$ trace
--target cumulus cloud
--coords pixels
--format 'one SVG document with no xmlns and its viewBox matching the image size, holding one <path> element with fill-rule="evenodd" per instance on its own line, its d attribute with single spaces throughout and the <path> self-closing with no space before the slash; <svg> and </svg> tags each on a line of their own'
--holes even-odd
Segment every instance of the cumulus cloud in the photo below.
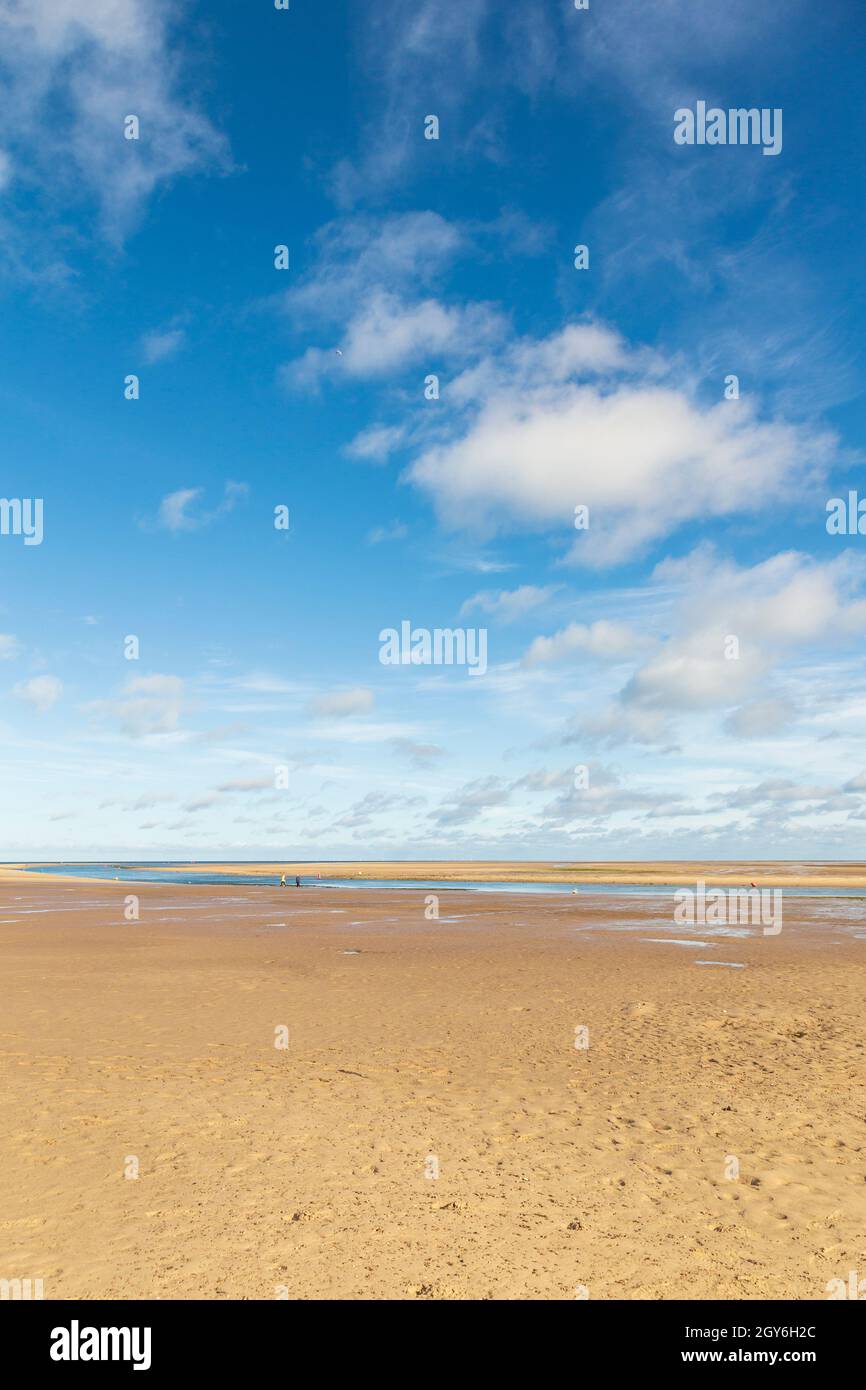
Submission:
<svg viewBox="0 0 866 1390">
<path fill-rule="evenodd" d="M 311 346 L 280 369 L 280 379 L 291 389 L 316 390 L 326 377 L 360 380 L 379 377 L 432 358 L 470 359 L 503 332 L 505 320 L 498 308 L 484 303 L 448 304 L 427 290 L 440 283 L 443 269 L 471 244 L 471 234 L 430 210 L 376 218 L 362 215 L 327 225 L 317 235 L 310 271 L 279 302 L 295 329 L 328 333 L 330 341 Z M 380 450 L 388 452 L 403 434 L 402 427 L 379 426 L 360 435 L 348 452 L 380 461 Z"/>
<path fill-rule="evenodd" d="M 372 295 L 346 329 L 343 351 L 345 367 L 350 374 L 362 377 L 379 375 L 398 367 L 410 367 L 420 358 L 455 353 L 471 343 L 473 352 L 483 343 L 495 337 L 502 327 L 502 316 L 488 305 L 449 306 L 431 298 L 415 302 L 405 302 L 393 294 L 382 291 Z"/>
<path fill-rule="evenodd" d="M 358 379 L 374 378 L 397 370 L 407 370 L 422 360 L 429 361 L 430 357 L 463 356 L 500 335 L 504 321 L 501 314 L 489 304 L 450 306 L 432 298 L 416 301 L 407 301 L 385 290 L 374 290 L 346 324 L 339 357 L 334 351 L 313 347 L 281 369 L 281 378 L 286 386 L 314 390 L 322 377 L 340 372 Z M 352 447 L 357 451 L 359 446 L 357 439 Z"/>
<path fill-rule="evenodd" d="M 633 658 L 643 650 L 649 639 L 626 624 L 601 619 L 591 624 L 572 623 L 550 637 L 540 636 L 534 639 L 523 659 L 523 665 L 530 667 L 562 661 L 574 656 L 584 654 L 611 661 Z"/>
<path fill-rule="evenodd" d="M 590 526 L 576 535 L 569 554 L 572 562 L 606 566 L 622 562 L 690 523 L 754 513 L 774 499 L 784 502 L 790 488 L 808 483 L 831 457 L 832 437 L 801 426 L 761 419 L 754 405 L 744 400 L 707 403 L 657 355 L 631 349 L 612 331 L 589 324 L 571 326 L 545 340 L 515 342 L 500 356 L 482 358 L 449 387 L 449 400 L 461 408 L 448 436 L 422 448 L 405 475 L 431 496 L 442 522 L 452 528 L 488 532 L 508 528 L 568 530 L 578 504 L 590 507 Z"/>
<path fill-rule="evenodd" d="M 568 730 L 569 741 L 585 735 L 606 742 L 673 743 L 668 716 L 728 709 L 725 731 L 741 738 L 779 734 L 795 715 L 791 702 L 771 689 L 775 671 L 796 654 L 825 648 L 858 646 L 866 632 L 866 601 L 859 595 L 866 579 L 866 564 L 847 554 L 823 564 L 791 551 L 752 566 L 740 566 L 720 558 L 711 548 L 702 547 L 683 559 L 657 565 L 654 579 L 680 591 L 669 631 L 655 641 L 648 656 L 632 672 L 614 701 Z"/>
<path fill-rule="evenodd" d="M 738 660 L 725 660 L 723 637 L 708 633 L 694 636 L 680 647 L 671 643 L 657 656 L 636 671 L 623 689 L 622 702 L 649 709 L 692 710 L 729 705 L 741 699 L 767 667 L 762 654 L 746 653 Z"/>
<path fill-rule="evenodd" d="M 12 688 L 15 696 L 29 704 L 39 713 L 46 713 L 61 698 L 63 691 L 63 684 L 57 677 L 50 675 L 40 675 L 19 683 Z"/>
</svg>

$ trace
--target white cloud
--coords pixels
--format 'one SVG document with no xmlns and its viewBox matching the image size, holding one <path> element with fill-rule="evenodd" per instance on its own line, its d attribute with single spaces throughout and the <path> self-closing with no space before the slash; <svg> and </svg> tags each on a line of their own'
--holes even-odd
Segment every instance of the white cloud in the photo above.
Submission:
<svg viewBox="0 0 866 1390">
<path fill-rule="evenodd" d="M 146 200 L 156 187 L 176 176 L 226 162 L 225 141 L 200 111 L 185 86 L 185 63 L 172 26 L 182 9 L 171 0 L 63 0 L 0 0 L 0 46 L 3 52 L 4 95 L 0 110 L 0 134 L 13 156 L 41 178 L 56 204 L 75 202 L 84 192 L 97 202 L 103 234 L 118 242 L 136 224 Z M 125 140 L 122 123 L 129 114 L 140 119 L 141 139 Z M 59 101 L 64 108 L 63 122 L 53 115 Z"/>
<path fill-rule="evenodd" d="M 281 370 L 281 378 L 287 386 L 302 390 L 315 389 L 322 377 L 342 373 L 357 379 L 375 378 L 397 370 L 407 370 L 419 361 L 474 353 L 501 334 L 504 321 L 498 311 L 488 305 L 447 306 L 435 299 L 406 301 L 389 291 L 379 289 L 371 293 L 346 326 L 339 357 L 334 351 L 315 347 L 309 348 L 298 360 L 286 364 Z M 357 439 L 353 449 L 358 452 Z"/>
<path fill-rule="evenodd" d="M 460 4 L 443 5 L 437 0 L 415 0 L 409 7 L 400 0 L 380 0 L 376 5 L 363 8 L 363 60 L 383 104 L 375 113 L 373 128 L 364 130 L 364 158 L 357 163 L 342 159 L 332 173 L 332 192 L 345 207 L 400 178 L 412 153 L 424 147 L 421 124 L 427 112 L 419 109 L 418 124 L 414 130 L 406 119 L 406 93 L 436 93 L 435 109 L 443 118 L 458 110 L 480 59 L 479 30 L 488 12 L 488 0 L 461 0 Z"/>
<path fill-rule="evenodd" d="M 331 340 L 325 345 L 308 346 L 301 355 L 280 368 L 281 381 L 292 389 L 316 390 L 324 378 L 369 379 L 419 363 L 441 356 L 461 360 L 477 354 L 502 331 L 505 322 L 499 310 L 482 302 L 450 306 L 426 291 L 431 284 L 439 284 L 445 266 L 472 244 L 470 230 L 454 225 L 430 210 L 384 217 L 358 216 L 329 224 L 318 232 L 311 268 L 298 285 L 280 298 L 283 309 L 297 329 L 327 329 Z M 389 437 L 383 426 L 356 439 L 350 451 L 362 457 L 378 457 L 377 444 L 392 446 L 397 430 Z"/>
<path fill-rule="evenodd" d="M 466 784 L 444 801 L 433 817 L 435 824 L 442 827 L 456 826 L 473 822 L 483 812 L 504 806 L 509 802 L 512 788 L 498 776 L 491 775 L 473 781 Z"/>
<path fill-rule="evenodd" d="M 647 645 L 647 638 L 627 625 L 606 620 L 599 620 L 589 625 L 573 623 L 549 637 L 539 636 L 531 644 L 523 659 L 523 665 L 530 667 L 561 661 L 578 654 L 587 654 L 607 660 L 616 661 L 636 656 Z"/>
<path fill-rule="evenodd" d="M 194 505 L 204 494 L 203 488 L 180 489 L 164 497 L 160 504 L 157 520 L 159 526 L 174 533 L 201 529 L 234 510 L 238 502 L 248 495 L 248 485 L 229 481 L 225 485 L 223 499 L 217 507 L 209 511 L 193 511 Z"/>
<path fill-rule="evenodd" d="M 182 678 L 170 675 L 155 674 L 148 676 L 139 676 L 128 678 L 118 699 L 94 701 L 88 708 L 99 717 L 117 720 L 125 733 L 134 738 L 174 732 L 178 726 L 184 703 L 184 682 Z"/>
<path fill-rule="evenodd" d="M 56 677 L 49 675 L 40 675 L 14 685 L 13 691 L 14 695 L 29 704 L 39 713 L 46 713 L 61 698 L 63 691 L 62 682 Z"/>
<path fill-rule="evenodd" d="M 192 529 L 194 523 L 189 516 L 188 510 L 192 503 L 202 495 L 203 488 L 181 489 L 164 497 L 160 504 L 158 516 L 160 525 L 169 530 L 173 531 Z"/>
<path fill-rule="evenodd" d="M 681 585 L 686 592 L 680 608 L 680 625 L 685 628 L 732 634 L 756 647 L 777 649 L 817 642 L 821 644 L 844 643 L 866 632 L 866 599 L 859 597 L 866 582 L 866 562 L 849 551 L 823 564 L 795 551 L 782 552 L 752 566 L 739 567 L 718 557 L 711 547 L 701 546 L 683 559 L 665 561 L 655 568 L 654 577 L 659 581 Z"/>
<path fill-rule="evenodd" d="M 0 660 L 14 659 L 20 653 L 20 645 L 17 637 L 11 634 L 0 634 Z"/>
<path fill-rule="evenodd" d="M 413 739 L 400 737 L 390 740 L 396 752 L 408 758 L 415 767 L 422 768 L 429 768 L 446 756 L 446 750 L 435 744 L 419 742 Z"/>
<path fill-rule="evenodd" d="M 655 355 L 630 350 L 611 332 L 594 325 L 574 325 L 546 340 L 517 342 L 501 357 L 481 360 L 450 387 L 449 400 L 465 406 L 450 437 L 423 450 L 406 472 L 409 479 L 431 494 L 442 521 L 452 528 L 492 531 L 498 528 L 573 529 L 575 506 L 590 507 L 590 527 L 574 537 L 571 559 L 596 565 L 622 562 L 687 524 L 751 513 L 774 500 L 784 505 L 793 487 L 802 487 L 830 457 L 832 439 L 801 426 L 759 419 L 755 407 L 743 400 L 703 404 L 685 381 Z"/>
<path fill-rule="evenodd" d="M 790 701 L 782 698 L 769 698 L 753 701 L 732 712 L 725 724 L 726 731 L 739 738 L 757 738 L 778 735 L 784 731 L 794 717 L 795 711 Z"/>
<path fill-rule="evenodd" d="M 609 744 L 634 741 L 650 744 L 672 744 L 671 716 L 729 709 L 725 732 L 746 739 L 780 733 L 796 713 L 790 699 L 774 690 L 775 674 L 799 654 L 809 655 L 821 648 L 858 648 L 866 631 L 866 601 L 858 595 L 866 580 L 866 564 L 847 553 L 823 565 L 792 551 L 742 569 L 721 559 L 709 548 L 703 547 L 681 560 L 664 562 L 655 569 L 655 580 L 680 591 L 665 633 L 660 634 L 648 659 L 636 667 L 613 702 L 574 726 L 568 740 L 577 742 L 583 734 Z M 579 646 L 585 635 L 578 626 L 571 642 L 562 640 L 561 647 Z M 541 647 L 541 656 L 551 655 L 549 649 Z"/>
<path fill-rule="evenodd" d="M 801 802 L 822 801 L 834 795 L 836 788 L 832 785 L 797 784 L 786 778 L 770 778 L 752 787 L 742 787 L 731 793 L 720 794 L 711 799 L 728 809 L 748 808 L 765 803 L 778 804 L 795 804 Z"/>
<path fill-rule="evenodd" d="M 316 697 L 311 703 L 311 709 L 314 714 L 325 717 L 346 717 L 369 712 L 374 707 L 374 694 L 369 688 L 358 687 Z"/>
<path fill-rule="evenodd" d="M 624 95 L 656 119 L 664 122 L 677 99 L 693 92 L 696 75 L 734 62 L 740 68 L 791 35 L 784 16 L 775 5 L 754 0 L 730 0 L 723 13 L 711 5 L 695 5 L 692 0 L 666 0 L 665 6 L 647 6 L 643 0 L 624 0 L 599 12 L 590 32 L 572 30 L 571 41 L 563 51 L 564 61 L 578 64 L 577 80 L 597 79 L 609 90 L 612 77 L 619 82 Z M 792 0 L 792 13 L 803 10 L 803 0 Z"/>
<path fill-rule="evenodd" d="M 471 344 L 473 351 L 498 332 L 502 322 L 499 314 L 485 305 L 445 306 L 433 298 L 408 304 L 388 292 L 378 292 L 369 299 L 359 314 L 348 326 L 343 348 L 346 367 L 350 374 L 363 377 L 382 374 L 396 368 L 410 366 L 422 356 L 449 353 Z"/>
<path fill-rule="evenodd" d="M 740 700 L 752 687 L 757 677 L 766 671 L 766 663 L 763 657 L 745 653 L 737 660 L 726 660 L 724 652 L 724 641 L 721 635 L 707 634 L 690 640 L 683 649 L 671 642 L 660 654 L 638 670 L 629 681 L 622 693 L 622 700 L 648 709 L 687 710 L 725 706 Z"/>
<path fill-rule="evenodd" d="M 149 365 L 158 363 L 176 354 L 183 347 L 186 338 L 185 331 L 181 328 L 156 330 L 144 335 L 141 342 L 141 347 L 145 362 Z"/>
<path fill-rule="evenodd" d="M 361 22 L 361 59 L 378 100 L 370 124 L 361 130 L 362 155 L 355 161 L 341 160 L 332 176 L 332 192 L 346 206 L 407 178 L 407 170 L 431 155 L 419 133 L 421 120 L 428 109 L 440 115 L 448 144 L 434 147 L 442 160 L 455 155 L 464 167 L 473 154 L 504 164 L 510 153 L 507 137 L 508 97 L 534 96 L 542 89 L 565 97 L 577 92 L 629 104 L 623 123 L 632 143 L 669 121 L 669 114 L 696 90 L 715 89 L 723 66 L 734 62 L 739 72 L 779 45 L 788 45 L 805 8 L 804 0 L 790 0 L 796 20 L 765 0 L 730 0 L 724 11 L 690 0 L 665 0 L 664 5 L 647 5 L 646 0 L 619 0 L 616 5 L 597 7 L 591 23 L 569 1 L 547 6 L 496 5 L 495 0 L 467 0 L 449 7 L 438 0 L 381 0 L 358 11 Z M 428 101 L 417 126 L 407 119 L 406 92 Z M 485 113 L 474 122 L 468 111 L 475 104 Z"/>
<path fill-rule="evenodd" d="M 368 428 L 357 435 L 346 448 L 345 452 L 352 457 L 375 463 L 384 463 L 390 455 L 401 443 L 405 435 L 405 429 L 399 426 L 395 427 L 376 425 Z"/>
<path fill-rule="evenodd" d="M 529 613 L 549 602 L 558 593 L 561 586 L 542 586 L 524 585 L 512 590 L 482 590 L 463 602 L 460 611 L 460 616 L 466 616 L 475 611 L 481 611 L 502 622 L 507 623 L 518 621 Z"/>
<path fill-rule="evenodd" d="M 605 709 L 569 726 L 562 737 L 561 743 L 579 745 L 587 741 L 613 747 L 623 744 L 634 743 L 655 747 L 672 747 L 672 737 L 665 714 L 659 711 L 614 703 Z"/>
<path fill-rule="evenodd" d="M 281 301 L 287 315 L 298 324 L 322 321 L 341 324 L 376 288 L 386 288 L 396 294 L 418 294 L 418 289 L 437 280 L 446 264 L 467 244 L 465 231 L 431 210 L 405 212 L 382 218 L 358 216 L 325 224 L 316 235 L 311 270 Z"/>
</svg>

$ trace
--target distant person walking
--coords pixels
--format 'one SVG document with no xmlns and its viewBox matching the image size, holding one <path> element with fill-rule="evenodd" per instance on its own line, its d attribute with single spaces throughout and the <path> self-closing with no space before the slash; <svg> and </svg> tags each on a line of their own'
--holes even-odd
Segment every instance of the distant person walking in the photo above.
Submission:
<svg viewBox="0 0 866 1390">
<path fill-rule="evenodd" d="M 301 886 L 301 881 L 299 876 L 296 876 L 295 885 L 298 888 L 302 887 Z"/>
</svg>

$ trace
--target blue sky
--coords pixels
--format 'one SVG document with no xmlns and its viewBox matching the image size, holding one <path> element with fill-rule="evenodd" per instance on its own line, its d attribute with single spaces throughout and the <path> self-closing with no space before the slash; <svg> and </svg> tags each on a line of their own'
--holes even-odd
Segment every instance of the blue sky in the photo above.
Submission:
<svg viewBox="0 0 866 1390">
<path fill-rule="evenodd" d="M 866 822 L 866 536 L 827 534 L 827 500 L 866 486 L 863 477 L 863 15 L 856 4 L 595 0 L 582 12 L 569 0 L 370 0 L 176 4 L 153 0 L 0 0 L 0 426 L 4 498 L 43 499 L 43 543 L 0 534 L 0 734 L 4 743 L 3 857 L 776 857 L 856 857 Z M 381 664 L 379 633 L 405 620 L 417 628 L 485 628 L 488 669 Z M 674 113 L 697 105 L 782 111 L 782 150 L 769 157 L 756 145 L 677 145 Z M 139 116 L 139 140 L 123 139 L 128 115 Z M 574 507 L 589 507 L 589 529 L 575 530 Z M 140 378 L 140 399 L 123 398 L 128 375 Z M 278 505 L 290 509 L 290 531 L 273 526 Z M 575 246 L 589 247 L 589 269 L 575 269 Z M 439 118 L 439 140 L 424 139 L 427 116 Z M 289 247 L 289 270 L 273 265 L 280 244 Z"/>
</svg>

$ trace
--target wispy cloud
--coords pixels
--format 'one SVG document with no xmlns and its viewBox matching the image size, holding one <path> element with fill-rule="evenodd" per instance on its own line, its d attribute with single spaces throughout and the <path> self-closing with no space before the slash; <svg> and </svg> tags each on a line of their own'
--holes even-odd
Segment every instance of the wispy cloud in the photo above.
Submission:
<svg viewBox="0 0 866 1390">
<path fill-rule="evenodd" d="M 198 501 L 204 496 L 204 488 L 180 489 L 164 497 L 160 504 L 157 519 L 157 526 L 174 533 L 200 530 L 232 512 L 238 504 L 248 496 L 249 490 L 247 484 L 228 481 L 225 485 L 223 499 L 216 507 L 208 510 L 197 508 Z"/>
<path fill-rule="evenodd" d="M 407 369 L 430 356 L 459 360 L 472 355 L 504 330 L 504 314 L 487 303 L 445 302 L 438 296 L 424 292 L 446 265 L 471 244 L 471 234 L 432 211 L 420 211 L 375 218 L 367 215 L 324 227 L 317 238 L 312 270 L 280 302 L 298 331 L 314 325 L 318 333 L 329 332 L 330 341 L 312 346 L 280 369 L 281 381 L 294 390 L 316 390 L 324 379 L 371 379 Z M 376 460 L 396 442 L 393 426 L 390 434 L 368 430 L 352 445 L 351 453 Z"/>
<path fill-rule="evenodd" d="M 175 0 L 86 0 L 2 0 L 0 7 L 0 46 L 3 52 L 0 140 L 7 162 L 7 185 L 28 189 L 37 178 L 41 189 L 38 215 L 62 218 L 70 206 L 92 205 L 100 234 L 116 245 L 136 226 L 153 191 L 181 174 L 228 165 L 227 145 L 189 91 L 184 49 L 174 25 L 183 12 Z M 132 114 L 140 122 L 140 139 L 124 139 L 124 121 Z M 32 211 L 22 214 L 17 233 L 26 237 Z M 7 226 L 15 224 L 16 211 L 7 204 Z"/>
<path fill-rule="evenodd" d="M 60 699 L 63 692 L 63 685 L 60 679 L 51 675 L 39 675 L 14 685 L 13 692 L 16 697 L 30 705 L 40 714 L 47 713 Z"/>
<path fill-rule="evenodd" d="M 402 522 L 396 520 L 388 525 L 373 528 L 367 535 L 367 544 L 374 545 L 402 540 L 408 535 L 408 527 Z"/>
<path fill-rule="evenodd" d="M 117 698 L 91 702 L 87 708 L 101 719 L 116 721 L 128 736 L 135 738 L 171 733 L 177 730 L 185 700 L 185 681 L 175 675 L 153 674 L 146 676 L 129 677 Z"/>
<path fill-rule="evenodd" d="M 168 359 L 178 353 L 184 345 L 186 340 L 185 330 L 181 328 L 167 328 L 163 330 L 155 330 L 144 335 L 141 341 L 142 354 L 146 363 L 152 365 Z"/>
<path fill-rule="evenodd" d="M 530 613 L 550 602 L 560 590 L 562 586 L 543 586 L 523 585 L 513 590 L 483 590 L 465 600 L 460 609 L 460 616 L 467 616 L 478 610 L 503 623 L 512 623 L 520 620 Z"/>
<path fill-rule="evenodd" d="M 315 716 L 343 718 L 368 713 L 373 709 L 375 702 L 373 691 L 365 687 L 356 687 L 321 695 L 314 698 L 310 704 L 310 709 Z"/>
</svg>

